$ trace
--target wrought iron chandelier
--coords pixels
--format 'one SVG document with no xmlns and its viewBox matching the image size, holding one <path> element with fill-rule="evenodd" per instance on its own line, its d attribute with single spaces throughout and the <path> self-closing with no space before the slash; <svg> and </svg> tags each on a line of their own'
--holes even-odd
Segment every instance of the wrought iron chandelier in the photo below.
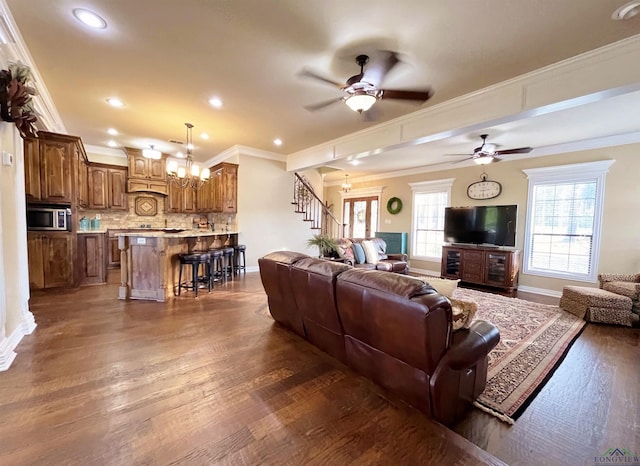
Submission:
<svg viewBox="0 0 640 466">
<path fill-rule="evenodd" d="M 192 131 L 193 125 L 190 123 L 184 123 L 187 129 L 186 150 L 186 161 L 184 165 L 179 165 L 177 161 L 173 160 L 167 162 L 166 168 L 169 179 L 178 185 L 183 189 L 190 187 L 194 189 L 200 188 L 203 184 L 209 180 L 210 176 L 210 171 L 207 167 L 201 171 L 199 166 L 193 162 L 192 155 L 193 146 L 192 139 Z"/>
</svg>

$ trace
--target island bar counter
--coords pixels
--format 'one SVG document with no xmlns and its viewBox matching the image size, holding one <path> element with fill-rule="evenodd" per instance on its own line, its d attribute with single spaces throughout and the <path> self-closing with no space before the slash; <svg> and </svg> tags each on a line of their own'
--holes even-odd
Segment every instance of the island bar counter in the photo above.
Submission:
<svg viewBox="0 0 640 466">
<path fill-rule="evenodd" d="M 228 231 L 187 230 L 178 232 L 168 232 L 158 231 L 118 233 L 118 243 L 121 255 L 121 283 L 119 287 L 118 298 L 124 300 L 128 299 L 151 300 L 163 302 L 175 296 L 174 290 L 177 286 L 179 267 L 178 254 L 192 252 L 196 250 L 205 251 L 213 247 L 232 246 L 237 244 L 238 231 Z"/>
</svg>

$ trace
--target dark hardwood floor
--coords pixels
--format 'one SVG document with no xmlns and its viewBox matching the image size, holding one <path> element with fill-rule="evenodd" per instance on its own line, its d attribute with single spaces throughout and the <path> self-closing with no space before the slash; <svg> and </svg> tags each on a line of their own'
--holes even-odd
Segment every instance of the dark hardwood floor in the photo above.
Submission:
<svg viewBox="0 0 640 466">
<path fill-rule="evenodd" d="M 109 276 L 112 284 L 71 290 L 34 293 L 30 304 L 39 327 L 19 344 L 13 367 L 0 375 L 0 465 L 67 464 L 129 465 L 134 464 L 399 464 L 505 464 L 593 465 L 595 456 L 615 447 L 640 454 L 640 330 L 589 324 L 548 383 L 512 427 L 475 408 L 454 429 L 460 436 L 432 421 L 275 323 L 267 316 L 266 299 L 257 273 L 250 273 L 197 298 L 186 296 L 164 303 L 117 300 L 117 275 Z M 535 299 L 521 293 L 519 298 Z"/>
</svg>

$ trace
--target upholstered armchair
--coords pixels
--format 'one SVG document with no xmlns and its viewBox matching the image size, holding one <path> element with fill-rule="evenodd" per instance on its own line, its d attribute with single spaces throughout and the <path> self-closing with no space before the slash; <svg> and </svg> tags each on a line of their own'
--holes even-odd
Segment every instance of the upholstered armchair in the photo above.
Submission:
<svg viewBox="0 0 640 466">
<path fill-rule="evenodd" d="M 600 288 L 618 294 L 631 298 L 633 305 L 633 312 L 640 313 L 640 305 L 639 301 L 640 293 L 640 274 L 599 274 L 598 277 Z"/>
</svg>

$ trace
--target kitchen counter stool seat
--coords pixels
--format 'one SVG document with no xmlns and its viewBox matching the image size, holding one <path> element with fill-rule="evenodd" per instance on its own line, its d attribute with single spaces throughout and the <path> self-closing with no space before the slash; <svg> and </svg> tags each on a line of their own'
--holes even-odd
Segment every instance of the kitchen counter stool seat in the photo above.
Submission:
<svg viewBox="0 0 640 466">
<path fill-rule="evenodd" d="M 207 252 L 201 252 L 195 251 L 191 253 L 182 253 L 178 255 L 179 259 L 178 295 L 180 296 L 182 288 L 188 289 L 192 289 L 196 298 L 197 298 L 199 285 L 206 285 L 209 292 L 211 291 L 210 270 L 210 254 Z M 191 265 L 191 280 L 182 281 L 183 271 L 183 266 L 188 266 Z M 204 268 L 204 274 L 199 273 L 202 265 Z"/>
</svg>

